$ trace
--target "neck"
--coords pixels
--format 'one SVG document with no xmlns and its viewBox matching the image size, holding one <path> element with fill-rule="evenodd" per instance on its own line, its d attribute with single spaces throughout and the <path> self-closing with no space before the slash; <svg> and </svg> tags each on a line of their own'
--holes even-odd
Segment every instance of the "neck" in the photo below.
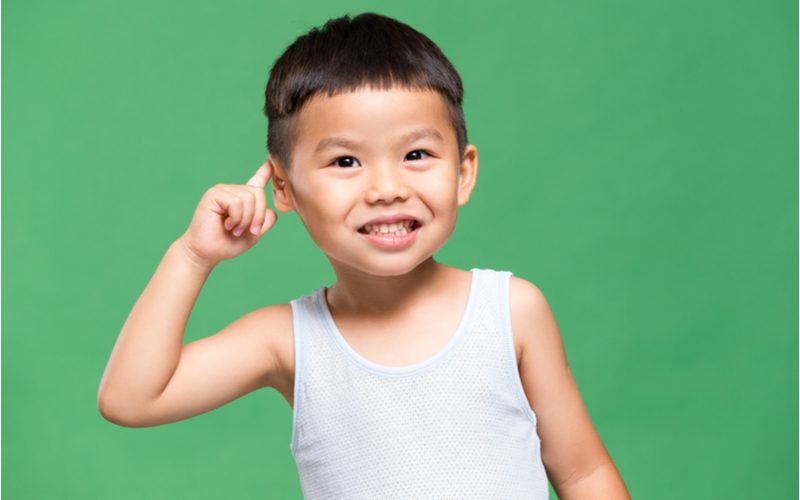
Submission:
<svg viewBox="0 0 800 500">
<path fill-rule="evenodd" d="M 376 276 L 331 261 L 336 275 L 336 283 L 327 290 L 327 300 L 330 308 L 344 314 L 356 311 L 362 316 L 383 315 L 390 315 L 395 312 L 406 311 L 442 282 L 450 271 L 449 267 L 439 263 L 431 257 L 405 274 L 390 276 Z"/>
</svg>

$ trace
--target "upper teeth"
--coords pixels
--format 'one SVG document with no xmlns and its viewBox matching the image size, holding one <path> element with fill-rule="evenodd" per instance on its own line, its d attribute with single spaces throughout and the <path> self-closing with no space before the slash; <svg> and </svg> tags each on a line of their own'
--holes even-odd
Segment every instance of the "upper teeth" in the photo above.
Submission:
<svg viewBox="0 0 800 500">
<path fill-rule="evenodd" d="M 412 219 L 395 223 L 387 224 L 366 224 L 363 229 L 367 232 L 376 232 L 385 233 L 403 231 L 408 231 L 413 223 Z"/>
</svg>

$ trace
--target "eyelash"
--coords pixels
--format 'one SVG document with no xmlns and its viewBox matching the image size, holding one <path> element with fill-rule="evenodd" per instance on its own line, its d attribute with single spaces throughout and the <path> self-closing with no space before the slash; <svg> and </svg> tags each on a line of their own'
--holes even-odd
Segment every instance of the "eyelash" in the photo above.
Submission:
<svg viewBox="0 0 800 500">
<path fill-rule="evenodd" d="M 419 152 L 423 153 L 429 157 L 432 157 L 431 153 L 426 150 L 422 149 L 417 149 L 419 150 L 414 150 L 409 153 L 410 154 L 415 152 Z M 331 166 L 335 164 L 340 160 L 344 158 L 355 158 L 351 156 L 342 156 L 335 159 L 331 162 Z M 344 168 L 351 168 L 349 167 L 341 167 Z M 421 158 L 419 159 L 423 159 L 425 158 Z"/>
</svg>

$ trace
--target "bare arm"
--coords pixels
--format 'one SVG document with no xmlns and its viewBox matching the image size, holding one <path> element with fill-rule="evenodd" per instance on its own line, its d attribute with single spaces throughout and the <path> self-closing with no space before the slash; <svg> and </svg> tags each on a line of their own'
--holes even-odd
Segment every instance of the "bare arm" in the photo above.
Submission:
<svg viewBox="0 0 800 500">
<path fill-rule="evenodd" d="M 585 476 L 575 476 L 569 481 L 558 486 L 557 492 L 560 499 L 567 500 L 578 500 L 582 499 L 593 500 L 613 500 L 622 499 L 629 500 L 631 497 L 621 477 L 614 464 L 610 461 L 598 465 Z"/>
<path fill-rule="evenodd" d="M 266 206 L 264 188 L 272 172 L 266 162 L 245 185 L 218 184 L 206 192 L 198 205 L 189 229 L 171 244 L 150 281 L 132 309 L 118 337 L 98 388 L 98 408 L 105 418 L 120 425 L 137 427 L 163 424 L 202 413 L 264 385 L 275 384 L 280 373 L 276 348 L 291 328 L 290 311 L 284 304 L 262 308 L 244 316 L 216 334 L 183 346 L 183 338 L 188 319 L 206 279 L 219 261 L 235 257 L 252 247 L 275 223 L 277 215 Z"/>
<path fill-rule="evenodd" d="M 177 366 L 182 348 L 184 331 L 191 311 L 208 276 L 213 268 L 192 260 L 180 238 L 171 244 L 150 281 L 129 315 L 119 335 L 101 380 L 98 392 L 98 406 L 104 417 L 112 421 L 123 422 L 126 416 L 135 415 L 157 398 L 165 388 Z"/>
<path fill-rule="evenodd" d="M 537 415 L 537 431 L 542 441 L 542 459 L 549 479 L 559 498 L 570 500 L 590 499 L 607 500 L 629 500 L 630 496 L 624 483 L 590 418 L 570 369 L 558 325 L 542 292 L 534 285 L 518 277 L 512 277 L 511 286 L 512 330 L 522 338 L 522 360 L 520 364 L 520 376 L 529 402 Z"/>
</svg>

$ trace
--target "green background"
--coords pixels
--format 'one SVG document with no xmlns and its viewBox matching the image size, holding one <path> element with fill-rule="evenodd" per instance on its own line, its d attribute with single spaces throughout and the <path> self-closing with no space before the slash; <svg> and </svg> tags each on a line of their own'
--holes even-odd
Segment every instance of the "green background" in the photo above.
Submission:
<svg viewBox="0 0 800 500">
<path fill-rule="evenodd" d="M 295 37 L 333 17 L 373 10 L 410 24 L 439 44 L 463 76 L 469 140 L 480 148 L 481 169 L 475 193 L 460 215 L 457 231 L 437 256 L 449 265 L 511 270 L 541 287 L 558 319 L 572 369 L 594 423 L 635 499 L 796 498 L 798 462 L 797 115 L 797 2 L 688 1 L 299 2 L 5 1 L 2 7 L 2 225 L 3 229 L 2 492 L 5 499 L 86 498 L 121 499 L 301 498 L 290 450 L 291 410 L 278 392 L 265 388 L 193 419 L 153 428 L 127 429 L 104 421 L 95 405 L 99 381 L 120 328 L 170 243 L 184 231 L 203 192 L 216 183 L 245 183 L 265 157 L 266 119 L 261 113 L 263 92 L 272 63 Z M 215 269 L 200 296 L 186 331 L 186 342 L 210 335 L 256 307 L 289 300 L 334 281 L 328 264 L 294 213 L 283 214 L 272 232 L 248 253 Z"/>
</svg>

